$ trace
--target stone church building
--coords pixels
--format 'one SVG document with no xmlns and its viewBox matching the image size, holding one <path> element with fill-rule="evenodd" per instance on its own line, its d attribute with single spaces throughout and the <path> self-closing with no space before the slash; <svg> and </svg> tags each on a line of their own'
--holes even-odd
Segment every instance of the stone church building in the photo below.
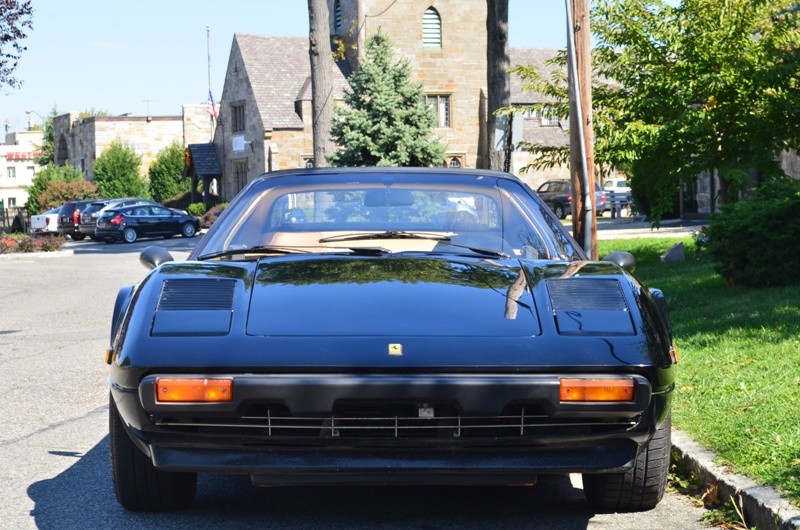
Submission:
<svg viewBox="0 0 800 530">
<path fill-rule="evenodd" d="M 438 119 L 434 131 L 447 145 L 446 164 L 451 167 L 487 167 L 487 156 L 484 148 L 487 80 L 486 25 L 486 0 L 328 0 L 331 38 L 344 43 L 346 58 L 338 62 L 333 73 L 334 100 L 341 101 L 349 73 L 357 69 L 363 57 L 366 39 L 379 30 L 389 37 L 397 59 L 408 59 L 413 79 L 422 85 L 428 102 Z M 310 63 L 307 37 L 278 37 L 236 34 L 233 39 L 219 110 L 214 142 L 223 177 L 217 187 L 223 200 L 229 200 L 253 178 L 268 171 L 309 166 L 313 160 Z M 569 139 L 559 119 L 518 115 L 513 126 L 516 139 L 543 141 L 551 145 L 564 145 Z M 555 50 L 511 49 L 512 63 L 538 64 L 555 54 Z M 555 168 L 549 172 L 521 175 L 533 186 L 549 178 L 568 178 L 565 168 Z M 535 96 L 523 93 L 519 83 L 512 83 L 512 104 L 534 103 Z M 514 153 L 511 172 L 517 172 L 526 162 L 524 153 Z"/>
</svg>

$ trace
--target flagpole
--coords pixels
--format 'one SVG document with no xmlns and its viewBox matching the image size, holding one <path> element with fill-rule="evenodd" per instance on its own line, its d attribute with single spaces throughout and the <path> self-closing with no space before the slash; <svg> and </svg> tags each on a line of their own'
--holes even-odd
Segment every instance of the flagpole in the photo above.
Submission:
<svg viewBox="0 0 800 530">
<path fill-rule="evenodd" d="M 212 88 L 211 83 L 212 83 L 211 60 L 210 33 L 210 25 L 206 25 L 207 33 L 207 54 L 208 76 L 208 81 L 209 99 L 213 98 L 212 97 Z M 213 142 L 215 121 L 215 116 L 210 112 L 211 129 L 210 136 L 210 141 Z M 209 102 L 213 104 L 213 100 Z"/>
</svg>

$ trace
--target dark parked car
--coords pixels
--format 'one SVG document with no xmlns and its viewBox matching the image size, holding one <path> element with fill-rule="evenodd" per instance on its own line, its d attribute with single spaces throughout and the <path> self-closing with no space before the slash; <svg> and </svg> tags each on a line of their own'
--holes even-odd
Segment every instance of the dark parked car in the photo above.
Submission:
<svg viewBox="0 0 800 530">
<path fill-rule="evenodd" d="M 634 257 L 622 251 L 591 262 L 544 203 L 517 178 L 503 172 L 423 168 L 322 168 L 273 172 L 254 180 L 233 200 L 187 258 L 177 263 L 161 246 L 146 247 L 139 259 L 153 269 L 140 283 L 120 289 L 113 313 L 110 349 L 110 447 L 114 488 L 119 502 L 129 510 L 176 509 L 192 502 L 199 472 L 247 474 L 256 485 L 337 484 L 521 484 L 534 482 L 538 474 L 583 473 L 585 495 L 598 509 L 624 511 L 654 508 L 664 492 L 670 456 L 670 411 L 677 361 L 664 297 L 659 290 L 645 288 L 631 273 Z"/>
<path fill-rule="evenodd" d="M 157 205 L 145 204 L 130 206 L 102 211 L 98 218 L 94 234 L 96 239 L 111 242 L 121 240 L 131 243 L 142 237 L 171 237 L 179 234 L 185 237 L 192 237 L 199 231 L 199 219 L 179 211 Z"/>
<path fill-rule="evenodd" d="M 97 241 L 99 240 L 94 233 L 100 210 L 109 204 L 113 199 L 96 199 L 84 207 L 79 216 L 80 220 L 78 230 L 83 235 Z"/>
<path fill-rule="evenodd" d="M 80 221 L 80 212 L 95 199 L 87 199 L 85 200 L 69 201 L 64 204 L 59 211 L 58 222 L 58 234 L 64 236 L 70 236 L 73 240 L 78 241 L 85 239 L 86 235 L 79 231 Z"/>
<path fill-rule="evenodd" d="M 573 194 L 570 180 L 551 180 L 542 184 L 536 191 L 542 199 L 553 211 L 559 219 L 564 219 L 568 214 L 573 214 Z M 594 207 L 598 216 L 602 215 L 608 207 L 606 197 L 599 183 L 595 183 L 595 200 Z"/>
</svg>

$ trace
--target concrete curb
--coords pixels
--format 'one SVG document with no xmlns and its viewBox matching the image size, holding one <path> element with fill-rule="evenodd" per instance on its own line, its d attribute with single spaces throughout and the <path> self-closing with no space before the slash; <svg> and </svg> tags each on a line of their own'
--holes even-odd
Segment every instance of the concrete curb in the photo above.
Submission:
<svg viewBox="0 0 800 530">
<path fill-rule="evenodd" d="M 70 249 L 65 250 L 42 252 L 16 252 L 0 254 L 0 260 L 23 260 L 35 258 L 55 258 L 73 255 L 74 251 Z"/>
<path fill-rule="evenodd" d="M 731 497 L 740 498 L 744 517 L 749 528 L 756 528 L 760 530 L 800 530 L 800 510 L 784 499 L 771 487 L 760 485 L 747 477 L 729 472 L 723 467 L 716 465 L 716 454 L 700 446 L 681 431 L 672 429 L 672 453 L 678 457 L 680 471 L 692 473 L 697 476 L 703 486 L 716 485 L 720 499 L 726 501 Z"/>
</svg>

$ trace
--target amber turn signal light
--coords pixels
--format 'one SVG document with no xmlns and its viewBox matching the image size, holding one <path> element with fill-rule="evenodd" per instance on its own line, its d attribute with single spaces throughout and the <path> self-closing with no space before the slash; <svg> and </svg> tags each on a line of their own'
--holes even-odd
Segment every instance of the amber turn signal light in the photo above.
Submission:
<svg viewBox="0 0 800 530">
<path fill-rule="evenodd" d="M 232 379 L 168 378 L 157 378 L 155 388 L 156 402 L 185 402 L 189 403 L 216 402 L 232 402 Z"/>
<path fill-rule="evenodd" d="M 565 402 L 630 402 L 634 400 L 634 379 L 560 379 L 560 401 Z"/>
</svg>

